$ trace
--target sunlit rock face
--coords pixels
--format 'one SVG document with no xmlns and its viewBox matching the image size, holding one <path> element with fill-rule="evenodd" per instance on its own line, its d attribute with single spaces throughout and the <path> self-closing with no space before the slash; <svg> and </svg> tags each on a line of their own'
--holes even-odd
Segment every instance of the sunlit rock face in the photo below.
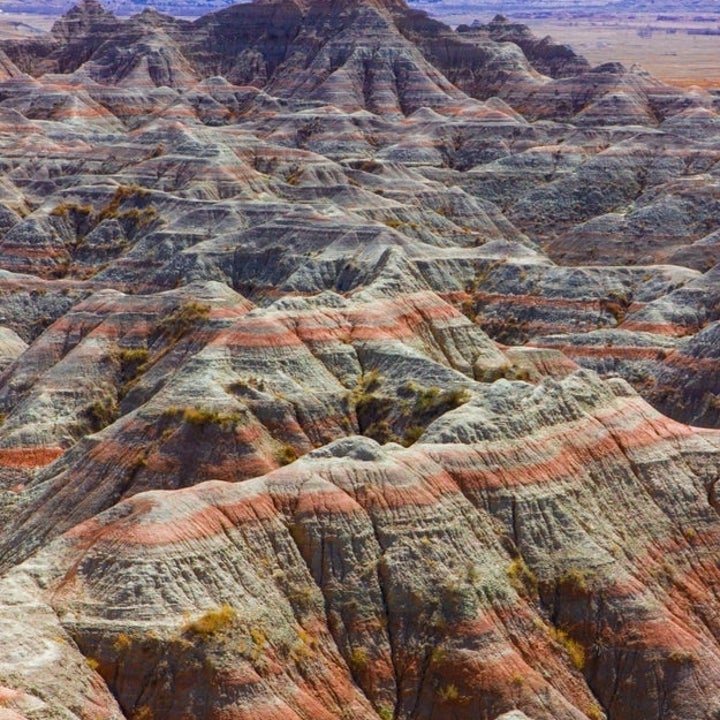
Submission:
<svg viewBox="0 0 720 720">
<path fill-rule="evenodd" d="M 269 1 L 233 6 L 190 22 L 148 10 L 127 19 L 85 0 L 43 36 L 0 46 L 0 647 L 0 717 L 159 720 L 182 718 L 488 720 L 706 720 L 720 714 L 718 601 L 719 323 L 718 103 L 713 94 L 686 93 L 614 62 L 592 69 L 584 59 L 507 18 L 455 31 L 398 1 Z"/>
</svg>

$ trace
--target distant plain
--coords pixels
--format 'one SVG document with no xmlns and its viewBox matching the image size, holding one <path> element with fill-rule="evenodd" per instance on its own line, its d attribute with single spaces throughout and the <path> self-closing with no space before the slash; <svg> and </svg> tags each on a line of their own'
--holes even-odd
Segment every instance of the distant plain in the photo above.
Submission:
<svg viewBox="0 0 720 720">
<path fill-rule="evenodd" d="M 670 83 L 686 86 L 695 85 L 720 88 L 720 35 L 689 35 L 686 29 L 697 28 L 697 24 L 688 21 L 658 22 L 649 16 L 639 16 L 630 21 L 617 18 L 567 19 L 549 19 L 524 21 L 540 36 L 551 35 L 557 40 L 569 44 L 593 64 L 614 60 L 618 60 L 629 66 L 637 63 L 660 79 Z"/>
<path fill-rule="evenodd" d="M 57 17 L 47 15 L 8 13 L 0 13 L 0 39 L 7 39 L 14 38 L 29 37 L 40 33 L 49 31 Z"/>
<path fill-rule="evenodd" d="M 587 16 L 564 14 L 541 17 L 537 15 L 508 13 L 509 18 L 526 24 L 540 37 L 550 35 L 555 41 L 571 45 L 575 51 L 584 56 L 594 65 L 610 61 L 620 61 L 629 67 L 637 63 L 661 80 L 686 87 L 694 85 L 720 88 L 720 35 L 689 34 L 699 31 L 720 31 L 720 13 L 703 13 L 703 21 L 696 20 L 697 14 L 674 14 L 672 20 L 659 19 L 660 14 L 595 14 Z M 471 23 L 476 19 L 487 23 L 493 14 L 483 13 L 467 5 L 447 5 L 448 10 L 438 13 L 436 4 L 418 6 L 452 26 L 462 23 Z"/>
</svg>

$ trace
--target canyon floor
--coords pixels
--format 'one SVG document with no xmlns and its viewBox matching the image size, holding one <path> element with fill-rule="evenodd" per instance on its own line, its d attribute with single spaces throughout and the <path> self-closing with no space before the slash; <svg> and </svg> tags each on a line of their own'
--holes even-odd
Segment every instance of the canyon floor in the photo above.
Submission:
<svg viewBox="0 0 720 720">
<path fill-rule="evenodd" d="M 711 86 L 678 87 L 620 62 L 595 63 L 503 16 L 456 30 L 397 0 L 271 0 L 234 6 L 190 21 L 150 11 L 119 19 L 94 0 L 84 0 L 42 33 L 20 33 L 0 43 L 0 720 L 338 720 L 676 720 L 713 720 L 720 710 L 720 100 Z"/>
</svg>

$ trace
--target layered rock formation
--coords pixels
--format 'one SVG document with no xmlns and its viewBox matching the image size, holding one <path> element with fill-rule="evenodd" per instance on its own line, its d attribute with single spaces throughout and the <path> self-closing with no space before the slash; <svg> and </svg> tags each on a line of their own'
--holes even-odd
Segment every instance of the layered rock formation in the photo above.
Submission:
<svg viewBox="0 0 720 720">
<path fill-rule="evenodd" d="M 305 718 L 702 719 L 720 715 L 717 541 L 720 392 L 718 384 L 718 103 L 714 94 L 684 93 L 616 63 L 597 68 L 504 18 L 457 33 L 397 0 L 352 2 L 276 0 L 234 6 L 191 22 L 150 11 L 122 20 L 93 0 L 84 0 L 41 39 L 4 42 L 0 59 L 0 293 L 0 639 L 0 718 Z"/>
</svg>

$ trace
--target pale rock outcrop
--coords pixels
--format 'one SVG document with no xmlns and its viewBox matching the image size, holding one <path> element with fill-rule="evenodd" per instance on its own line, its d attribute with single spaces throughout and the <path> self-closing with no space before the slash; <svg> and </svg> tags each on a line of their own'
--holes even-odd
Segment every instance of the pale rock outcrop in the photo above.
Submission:
<svg viewBox="0 0 720 720">
<path fill-rule="evenodd" d="M 402 714 L 421 707 L 424 717 L 445 717 L 449 709 L 463 717 L 521 707 L 531 717 L 586 717 L 599 712 L 588 688 L 620 718 L 684 707 L 691 691 L 694 703 L 714 708 L 710 682 L 720 666 L 707 614 L 679 599 L 695 583 L 696 564 L 713 574 L 711 538 L 719 520 L 706 495 L 720 447 L 717 435 L 703 437 L 656 414 L 623 383 L 605 384 L 587 372 L 535 386 L 499 380 L 465 406 L 438 419 L 412 449 L 362 438 L 338 440 L 267 476 L 237 484 L 212 482 L 172 493 L 143 493 L 78 526 L 6 577 L 34 576 L 81 650 L 93 656 L 125 712 L 172 713 L 178 701 L 202 718 L 206 702 L 217 708 L 241 698 L 247 713 L 269 702 L 286 703 L 290 714 L 311 694 L 320 714 L 337 712 L 338 695 L 362 718 L 392 705 Z M 664 675 L 663 688 L 651 686 L 641 703 L 626 678 Z M 624 691 L 611 694 L 603 679 L 613 666 Z M 334 696 L 323 693 L 317 681 L 334 684 Z M 632 532 L 633 544 L 618 545 L 624 532 Z M 250 680 L 258 690 L 249 696 L 242 689 Z"/>
</svg>

